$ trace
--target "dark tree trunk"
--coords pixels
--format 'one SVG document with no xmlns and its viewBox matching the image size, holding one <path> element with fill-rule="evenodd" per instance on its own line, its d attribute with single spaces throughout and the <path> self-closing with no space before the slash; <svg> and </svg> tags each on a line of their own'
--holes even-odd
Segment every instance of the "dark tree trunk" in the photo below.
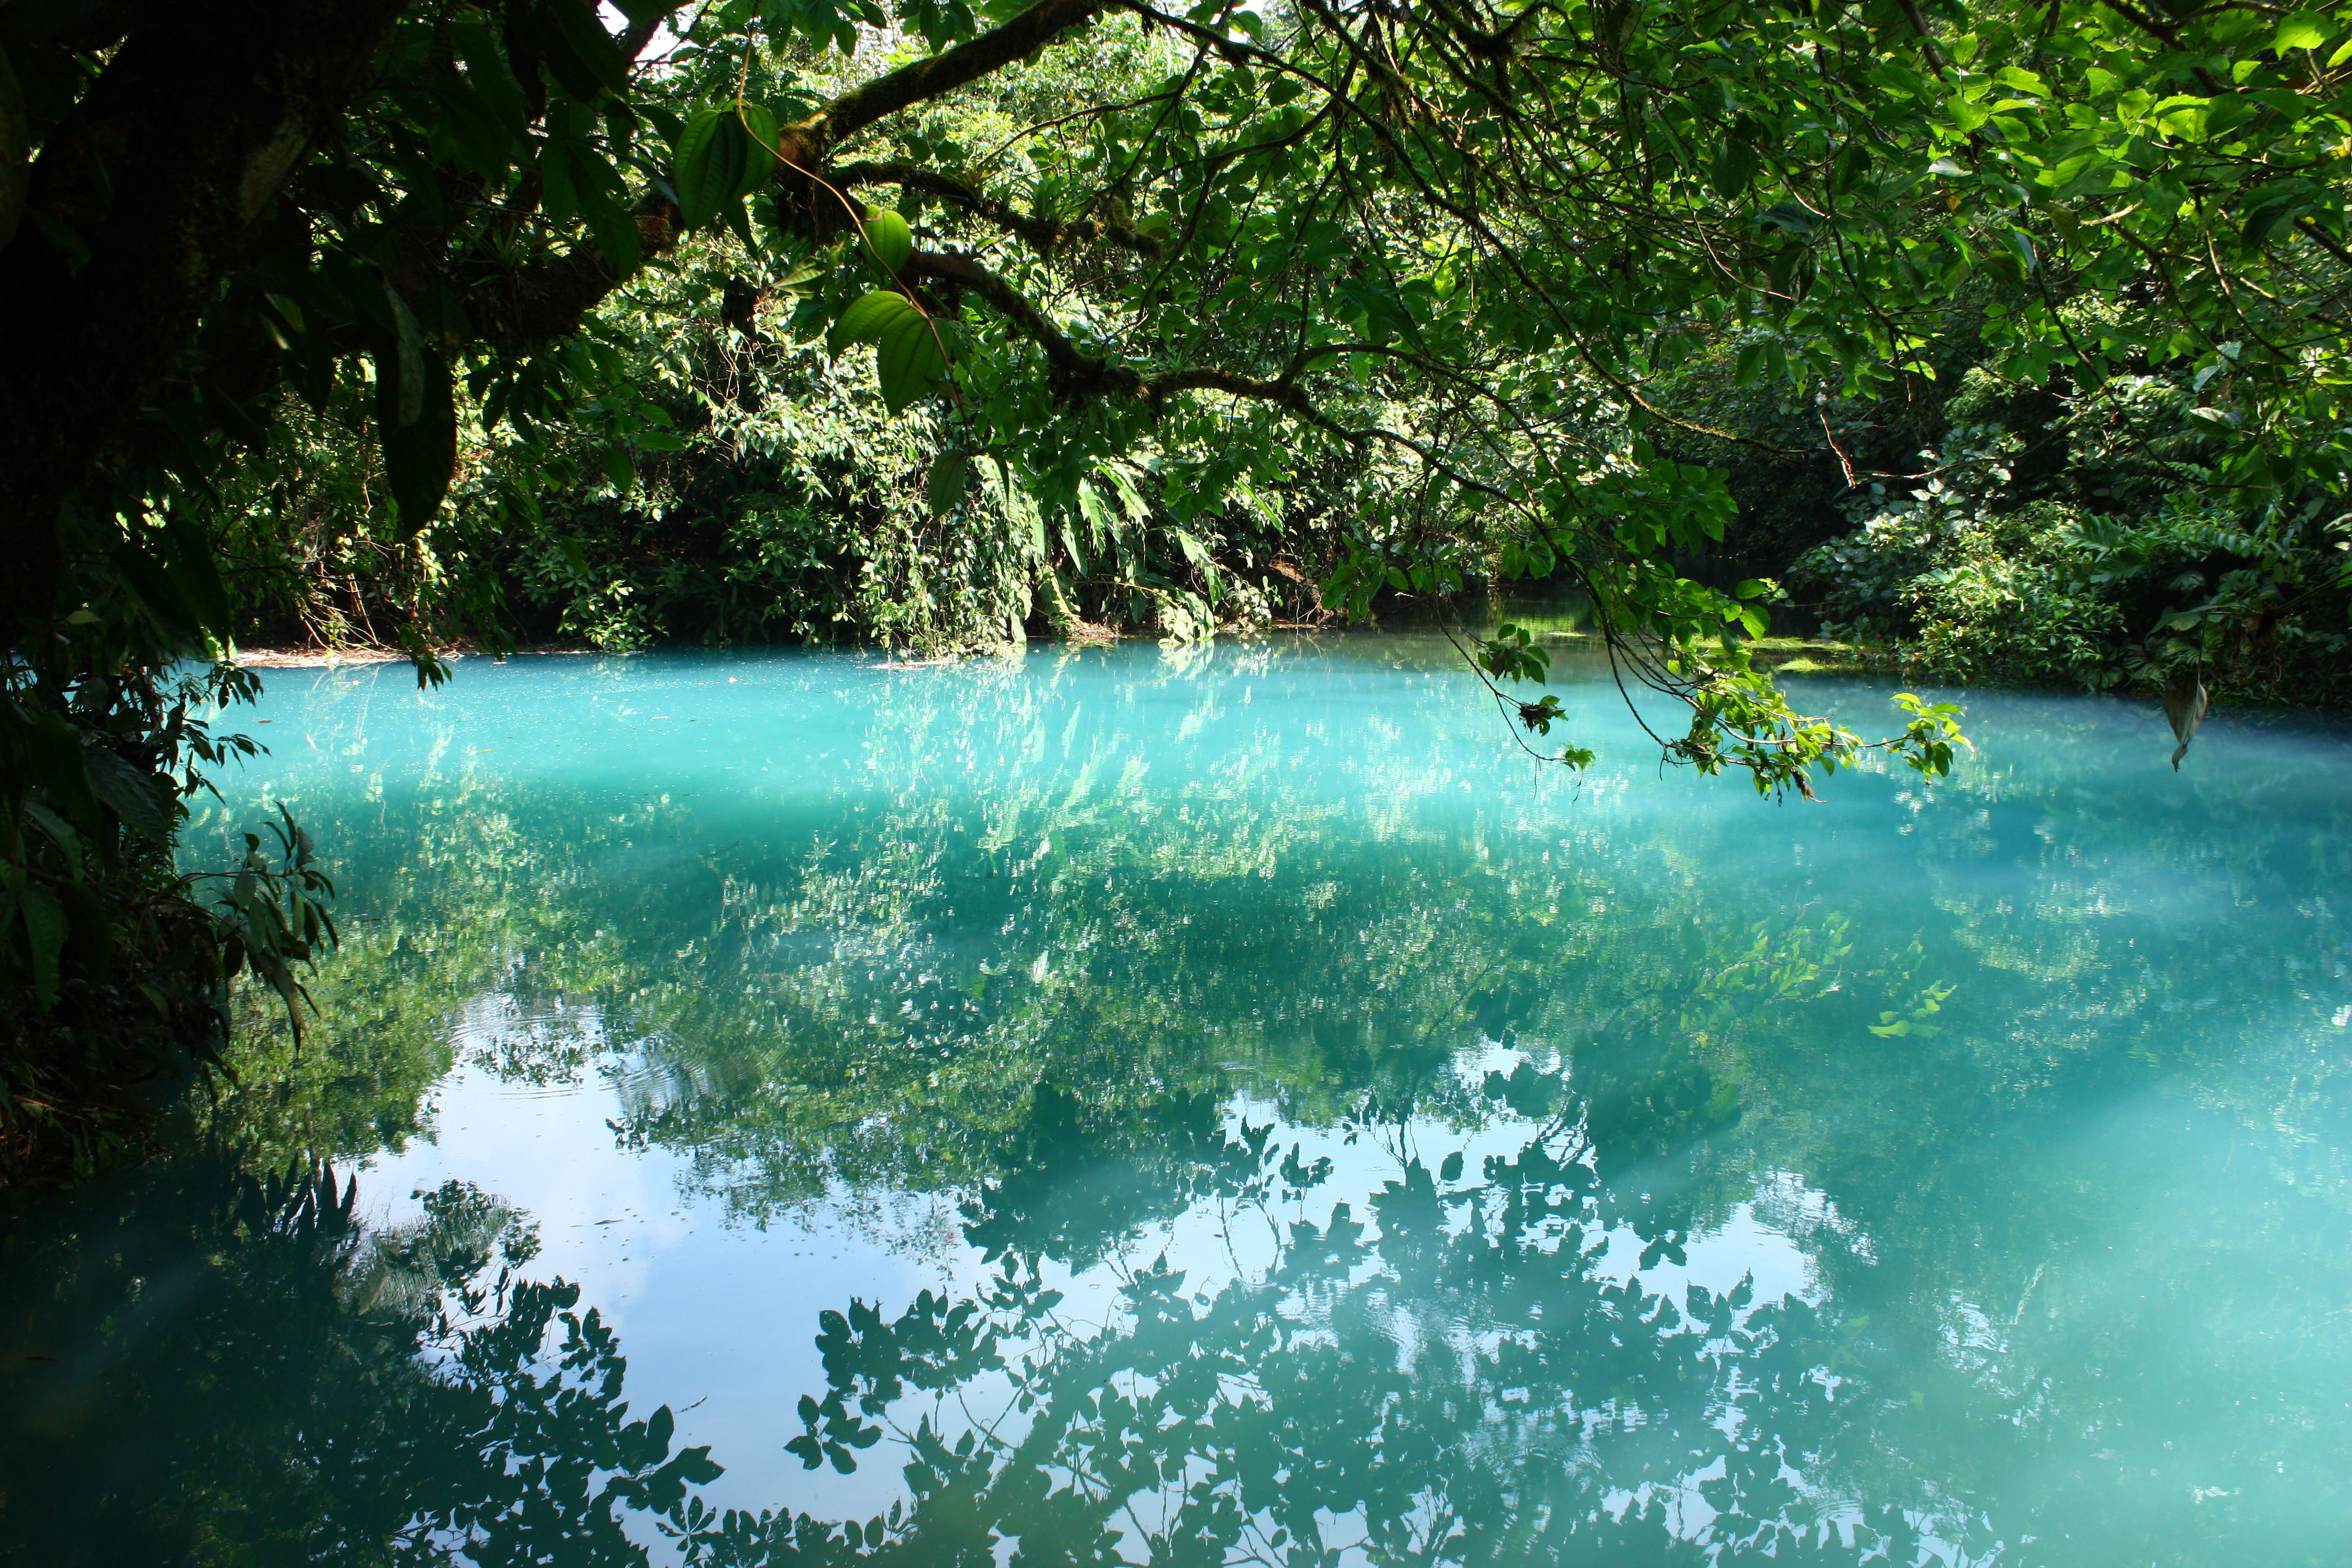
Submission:
<svg viewBox="0 0 2352 1568">
<path fill-rule="evenodd" d="M 54 615 L 65 563 L 67 508 L 109 504 L 108 480 L 125 458 L 133 424 L 188 367 L 201 321 L 251 225 L 280 190 L 289 174 L 363 88 L 403 0 L 168 0 L 144 8 L 67 124 L 54 131 L 31 171 L 23 219 L 0 249 L 0 536 L 12 560 L 0 575 L 0 617 L 12 645 Z"/>
</svg>

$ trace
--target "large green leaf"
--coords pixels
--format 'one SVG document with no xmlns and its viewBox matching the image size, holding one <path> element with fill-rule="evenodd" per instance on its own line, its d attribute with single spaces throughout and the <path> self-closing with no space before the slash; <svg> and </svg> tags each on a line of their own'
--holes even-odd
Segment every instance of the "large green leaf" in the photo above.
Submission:
<svg viewBox="0 0 2352 1568">
<path fill-rule="evenodd" d="M 739 198 L 747 197 L 765 184 L 777 167 L 778 131 L 773 114 L 763 106 L 746 102 L 737 108 L 738 125 L 743 135 L 744 165 L 733 194 Z"/>
<path fill-rule="evenodd" d="M 451 37 L 465 65 L 467 82 L 497 114 L 509 133 L 520 133 L 530 118 L 526 96 L 500 50 L 490 28 L 478 20 L 458 20 L 450 23 Z"/>
<path fill-rule="evenodd" d="M 642 245 L 635 220 L 622 202 L 604 190 L 583 189 L 579 194 L 583 215 L 595 237 L 606 262 L 617 275 L 625 277 L 635 272 L 642 261 Z"/>
<path fill-rule="evenodd" d="M 894 279 L 902 271 L 911 255 L 912 238 L 910 228 L 903 216 L 892 209 L 869 207 L 863 227 L 865 237 L 873 255 Z"/>
<path fill-rule="evenodd" d="M 229 634 L 232 619 L 230 602 L 216 564 L 211 539 L 200 522 L 186 511 L 176 508 L 166 518 L 163 533 L 163 565 L 173 585 L 203 629 L 225 639 Z"/>
<path fill-rule="evenodd" d="M 448 489 L 457 464 L 456 411 L 451 376 L 437 353 L 420 345 L 413 365 L 405 354 L 378 351 L 377 421 L 388 482 L 404 537 L 412 537 L 431 522 Z M 402 416 L 413 406 L 415 417 Z"/>
<path fill-rule="evenodd" d="M 569 149 L 562 138 L 551 134 L 541 147 L 538 165 L 541 184 L 541 211 L 549 222 L 560 225 L 581 214 L 581 206 Z"/>
<path fill-rule="evenodd" d="M 112 810 L 131 830 L 159 842 L 166 837 L 173 822 L 167 784 L 139 769 L 102 744 L 85 749 L 83 768 L 91 795 Z"/>
<path fill-rule="evenodd" d="M 488 179 L 501 184 L 510 165 L 514 132 L 506 121 L 455 68 L 446 67 L 432 78 L 431 89 L 436 108 L 440 110 L 446 142 L 467 164 Z"/>
<path fill-rule="evenodd" d="M 569 53 L 597 86 L 618 96 L 627 91 L 628 66 L 612 35 L 604 26 L 595 0 L 541 0 L 542 13 L 551 25 L 549 30 L 565 53 Z M 575 96 L 593 99 L 594 92 L 580 92 L 562 69 L 562 63 L 552 52 L 550 63 Z"/>
<path fill-rule="evenodd" d="M 905 317 L 889 324 L 877 342 L 877 381 L 887 407 L 893 416 L 931 392 L 947 370 L 937 326 L 931 320 L 910 309 Z"/>
<path fill-rule="evenodd" d="M 65 912 L 54 895 L 28 879 L 17 883 L 15 899 L 26 930 L 31 958 L 37 1003 L 44 1012 L 56 1001 L 60 981 L 59 956 L 69 931 Z"/>
<path fill-rule="evenodd" d="M 972 468 L 966 455 L 959 451 L 945 451 L 936 458 L 928 474 L 925 492 L 927 508 L 932 515 L 945 516 L 961 501 L 970 488 Z"/>
<path fill-rule="evenodd" d="M 701 227 L 719 213 L 722 205 L 737 197 L 744 177 L 749 141 L 731 110 L 705 110 L 695 114 L 686 126 L 676 151 L 674 182 L 684 223 L 688 229 Z"/>
<path fill-rule="evenodd" d="M 426 355 L 421 326 L 405 300 L 387 282 L 383 289 L 394 331 L 395 353 L 392 362 L 392 424 L 403 426 L 415 423 L 421 416 L 427 376 L 424 366 Z"/>
<path fill-rule="evenodd" d="M 878 342 L 888 330 L 909 320 L 921 321 L 921 315 L 905 296 L 887 290 L 876 290 L 852 302 L 842 313 L 827 334 L 828 352 L 836 354 L 854 343 Z"/>
</svg>

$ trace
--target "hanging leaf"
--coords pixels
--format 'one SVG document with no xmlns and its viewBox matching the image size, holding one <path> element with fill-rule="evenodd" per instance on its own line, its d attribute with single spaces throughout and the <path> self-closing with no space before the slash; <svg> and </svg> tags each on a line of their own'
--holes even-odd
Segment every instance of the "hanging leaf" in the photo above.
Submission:
<svg viewBox="0 0 2352 1568">
<path fill-rule="evenodd" d="M 931 466 L 926 482 L 926 501 L 929 511 L 935 516 L 945 516 L 961 501 L 970 487 L 971 465 L 965 454 L 957 450 L 940 453 Z"/>
<path fill-rule="evenodd" d="M 743 177 L 748 141 L 731 111 L 706 110 L 698 112 L 687 124 L 677 147 L 674 182 L 685 226 L 691 230 L 709 222 L 737 193 Z"/>
<path fill-rule="evenodd" d="M 595 0 L 541 0 L 541 12 L 551 24 L 550 31 L 561 47 L 551 51 L 549 63 L 569 91 L 586 101 L 595 98 L 598 87 L 617 96 L 627 91 L 629 67 L 612 35 L 604 26 Z M 568 74 L 562 56 L 569 53 L 578 70 Z M 589 90 L 582 91 L 574 78 L 583 72 Z"/>
<path fill-rule="evenodd" d="M 877 368 L 879 386 L 887 409 L 894 416 L 929 393 L 946 372 L 946 360 L 933 321 L 909 308 L 905 317 L 890 324 L 877 342 Z"/>
<path fill-rule="evenodd" d="M 581 192 L 582 210 L 607 264 L 617 276 L 626 278 L 637 269 L 642 260 L 641 238 L 635 217 L 621 201 L 604 190 Z"/>
<path fill-rule="evenodd" d="M 169 637 L 183 644 L 197 642 L 201 636 L 199 617 L 164 570 L 136 543 L 125 542 L 110 553 L 110 563 L 142 607 L 145 608 Z"/>
<path fill-rule="evenodd" d="M 387 280 L 384 290 L 394 331 L 395 353 L 393 363 L 394 424 L 403 426 L 415 423 L 422 413 L 426 375 L 425 369 L 425 352 L 420 325 L 407 304 Z"/>
<path fill-rule="evenodd" d="M 509 135 L 521 133 L 530 119 L 524 90 L 499 50 L 492 29 L 478 20 L 456 20 L 450 24 L 451 36 L 465 66 L 467 83 L 494 111 Z"/>
<path fill-rule="evenodd" d="M 744 169 L 733 194 L 739 198 L 747 197 L 764 186 L 776 168 L 779 134 L 773 113 L 761 105 L 748 103 L 738 106 L 737 120 L 744 139 Z"/>
<path fill-rule="evenodd" d="M 166 842 L 173 821 L 167 784 L 136 767 L 110 749 L 101 745 L 86 747 L 83 759 L 86 782 L 93 797 L 109 807 L 133 831 L 158 843 Z"/>
<path fill-rule="evenodd" d="M 888 290 L 875 290 L 852 302 L 842 313 L 827 334 L 828 353 L 836 354 L 854 343 L 878 342 L 887 329 L 908 319 L 920 320 L 920 314 L 904 296 Z"/>
<path fill-rule="evenodd" d="M 675 153 L 684 134 L 685 123 L 676 113 L 657 104 L 639 103 L 634 107 L 635 111 L 653 126 Z"/>
<path fill-rule="evenodd" d="M 445 65 L 430 78 L 429 89 L 441 116 L 440 132 L 466 164 L 488 179 L 501 183 L 509 165 L 513 133 L 502 116 L 452 68 Z"/>
<path fill-rule="evenodd" d="M 551 224 L 562 225 L 582 212 L 569 151 L 562 138 L 551 134 L 541 148 L 538 164 L 541 184 L 541 212 Z"/>
<path fill-rule="evenodd" d="M 44 1013 L 54 1005 L 59 987 L 59 956 L 69 931 L 65 912 L 54 896 L 38 885 L 26 879 L 19 881 L 15 889 L 17 909 L 25 926 L 31 954 L 36 1001 Z"/>
<path fill-rule="evenodd" d="M 871 253 L 895 279 L 907 264 L 912 251 L 912 235 L 906 219 L 895 210 L 869 207 L 862 229 Z"/>
<path fill-rule="evenodd" d="M 414 537 L 434 519 L 454 477 L 457 459 L 456 412 L 451 377 L 437 354 L 421 345 L 413 375 L 404 374 L 398 356 L 378 351 L 377 420 L 387 479 L 404 537 Z M 413 419 L 400 418 L 413 386 L 416 414 Z"/>
<path fill-rule="evenodd" d="M 192 613 L 198 628 L 226 639 L 233 618 L 229 600 L 218 572 L 210 538 L 190 514 L 175 510 L 166 517 L 163 531 L 163 563 L 173 587 Z"/>
<path fill-rule="evenodd" d="M 1746 140 L 1735 137 L 1727 141 L 1709 172 L 1709 183 L 1717 195 L 1727 199 L 1735 199 L 1745 193 L 1758 173 L 1760 163 L 1756 148 Z"/>
<path fill-rule="evenodd" d="M 2246 221 L 2242 234 L 2244 244 L 2255 247 L 2264 244 L 2280 226 L 2301 214 L 2304 209 L 2289 202 L 2257 208 Z"/>
<path fill-rule="evenodd" d="M 746 249 L 756 254 L 759 249 L 759 242 L 750 224 L 745 203 L 740 199 L 730 198 L 720 205 L 719 215 L 726 226 L 740 241 Z"/>
</svg>

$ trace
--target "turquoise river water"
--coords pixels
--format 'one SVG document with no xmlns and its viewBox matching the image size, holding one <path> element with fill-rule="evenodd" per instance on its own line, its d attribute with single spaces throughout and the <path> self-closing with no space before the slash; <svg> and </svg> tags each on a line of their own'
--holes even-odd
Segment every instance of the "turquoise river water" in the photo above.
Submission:
<svg viewBox="0 0 2352 1568">
<path fill-rule="evenodd" d="M 256 1005 L 233 1083 L 194 1096 L 173 1158 L 0 1215 L 0 1563 L 943 1563 L 2290 1564 L 2352 1563 L 2352 896 L 2343 731 L 2217 714 L 2178 773 L 2151 703 L 1973 693 L 1975 757 L 1933 786 L 1901 769 L 1840 773 L 1810 805 L 1664 769 L 1597 670 L 1560 688 L 1596 765 L 1581 777 L 1530 761 L 1439 642 L 1365 637 L 1067 652 L 918 668 L 844 654 L 474 660 L 428 694 L 401 667 L 275 672 L 251 731 L 271 746 L 199 813 L 192 864 L 289 803 L 335 869 L 342 935 L 299 1048 Z M 1813 681 L 1800 695 L 1864 731 L 1892 722 L 1885 689 Z"/>
</svg>

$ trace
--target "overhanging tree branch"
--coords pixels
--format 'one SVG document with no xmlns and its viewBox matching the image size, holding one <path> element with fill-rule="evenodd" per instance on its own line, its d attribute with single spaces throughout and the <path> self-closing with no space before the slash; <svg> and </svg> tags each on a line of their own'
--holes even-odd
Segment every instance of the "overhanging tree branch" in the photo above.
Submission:
<svg viewBox="0 0 2352 1568">
<path fill-rule="evenodd" d="M 1213 392 L 1276 406 L 1307 425 L 1353 447 L 1378 441 L 1412 452 L 1429 468 L 1461 488 L 1508 501 L 1509 493 L 1465 474 L 1417 440 L 1381 426 L 1350 427 L 1324 412 L 1291 374 L 1268 380 L 1213 368 L 1189 368 L 1151 376 L 1081 350 L 1033 301 L 1003 278 L 970 258 L 946 253 L 915 251 L 901 273 L 908 279 L 944 281 L 977 295 L 1039 346 L 1046 357 L 1056 390 L 1074 401 L 1103 396 L 1137 397 L 1155 405 L 1186 392 Z"/>
<path fill-rule="evenodd" d="M 836 100 L 825 109 L 792 127 L 786 133 L 801 152 L 816 156 L 881 119 L 966 85 L 1027 58 L 1071 29 L 1086 25 L 1105 7 L 1105 0 L 1045 0 L 1024 13 L 943 53 L 889 71 Z"/>
<path fill-rule="evenodd" d="M 825 177 L 838 185 L 890 184 L 932 195 L 1019 237 L 1043 254 L 1070 243 L 1099 242 L 1110 244 L 1147 257 L 1157 257 L 1162 249 L 1158 239 L 1124 226 L 1094 219 L 1058 220 L 1029 215 L 957 179 L 912 163 L 892 161 L 851 163 L 825 171 Z"/>
</svg>

